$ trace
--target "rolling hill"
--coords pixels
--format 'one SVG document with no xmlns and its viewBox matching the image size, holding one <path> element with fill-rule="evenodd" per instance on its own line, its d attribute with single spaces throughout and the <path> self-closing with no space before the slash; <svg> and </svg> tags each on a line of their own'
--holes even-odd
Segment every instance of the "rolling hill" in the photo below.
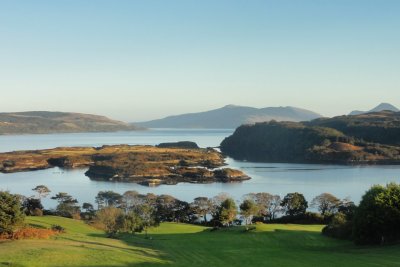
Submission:
<svg viewBox="0 0 400 267">
<path fill-rule="evenodd" d="M 36 134 L 59 133 L 99 132 L 109 132 L 134 130 L 138 129 L 136 126 L 119 121 L 113 120 L 103 116 L 78 113 L 55 112 L 43 111 L 33 111 L 29 112 L 0 113 L 0 134 Z"/>
<path fill-rule="evenodd" d="M 272 120 L 281 121 L 306 121 L 321 117 L 321 115 L 308 110 L 292 107 L 277 107 L 257 108 L 242 106 L 228 105 L 221 108 L 204 112 L 183 114 L 145 122 L 137 122 L 135 125 L 151 128 L 225 128 L 230 129 L 235 128 L 243 124 L 247 124 Z"/>
</svg>

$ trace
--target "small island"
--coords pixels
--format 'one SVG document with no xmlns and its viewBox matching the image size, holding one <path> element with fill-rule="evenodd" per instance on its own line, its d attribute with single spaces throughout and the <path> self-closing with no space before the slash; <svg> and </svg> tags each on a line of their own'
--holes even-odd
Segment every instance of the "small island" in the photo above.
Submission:
<svg viewBox="0 0 400 267">
<path fill-rule="evenodd" d="M 145 185 L 176 184 L 182 182 L 194 183 L 231 182 L 238 182 L 251 179 L 241 171 L 228 168 L 223 168 L 225 161 L 221 153 L 211 148 L 180 148 L 171 144 L 166 147 L 118 145 L 97 147 L 63 147 L 51 149 L 9 152 L 0 154 L 0 172 L 9 173 L 39 170 L 57 167 L 66 169 L 71 168 L 88 168 L 86 174 L 90 179 L 117 182 L 132 182 Z"/>
</svg>

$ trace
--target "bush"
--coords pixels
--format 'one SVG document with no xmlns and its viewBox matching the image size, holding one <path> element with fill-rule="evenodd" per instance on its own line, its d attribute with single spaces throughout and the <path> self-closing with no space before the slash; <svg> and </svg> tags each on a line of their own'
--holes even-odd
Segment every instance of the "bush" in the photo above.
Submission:
<svg viewBox="0 0 400 267">
<path fill-rule="evenodd" d="M 30 197 L 32 198 L 26 198 L 24 202 L 23 203 L 23 207 L 26 215 L 37 216 L 42 216 L 43 214 L 43 206 L 40 199 L 34 198 Z"/>
<path fill-rule="evenodd" d="M 395 242 L 400 240 L 400 184 L 390 183 L 386 187 L 380 186 L 374 186 L 363 196 L 359 206 L 356 211 L 354 218 L 353 234 L 354 240 L 356 244 L 382 244 Z"/>
<path fill-rule="evenodd" d="M 24 215 L 22 211 L 20 198 L 7 192 L 0 192 L 0 234 L 7 234 L 12 233 L 15 228 L 23 224 L 24 219 Z"/>
<path fill-rule="evenodd" d="M 269 221 L 269 223 L 274 223 L 293 224 L 327 224 L 329 220 L 329 217 L 323 216 L 321 214 L 317 213 L 309 212 L 304 213 L 306 214 L 301 214 L 293 216 L 283 216 L 279 218 Z"/>
<path fill-rule="evenodd" d="M 46 229 L 28 228 L 25 228 L 21 229 L 12 234 L 12 239 L 18 240 L 21 239 L 47 239 L 57 234 L 56 232 L 50 229 Z"/>
<path fill-rule="evenodd" d="M 31 211 L 31 215 L 34 216 L 43 216 L 43 210 L 38 208 L 35 208 L 35 209 Z"/>
<path fill-rule="evenodd" d="M 348 219 L 344 213 L 340 212 L 333 216 L 332 220 L 327 226 L 323 228 L 322 233 L 327 236 L 336 238 L 341 239 L 351 239 L 352 231 L 352 221 Z"/>
<path fill-rule="evenodd" d="M 59 225 L 53 225 L 51 226 L 51 230 L 52 230 L 59 233 L 63 233 L 65 232 L 65 228 Z"/>
</svg>

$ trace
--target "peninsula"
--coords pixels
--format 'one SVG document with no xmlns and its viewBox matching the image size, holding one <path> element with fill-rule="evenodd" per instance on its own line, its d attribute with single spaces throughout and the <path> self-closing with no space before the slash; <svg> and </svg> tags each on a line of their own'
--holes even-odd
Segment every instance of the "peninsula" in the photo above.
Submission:
<svg viewBox="0 0 400 267">
<path fill-rule="evenodd" d="M 400 112 L 385 111 L 357 115 L 341 116 L 330 118 L 323 118 L 301 123 L 291 122 L 278 122 L 274 121 L 240 126 L 231 136 L 226 138 L 221 144 L 221 151 L 225 154 L 236 159 L 263 162 L 319 163 L 350 164 L 400 164 Z"/>
<path fill-rule="evenodd" d="M 61 112 L 39 111 L 32 111 L 28 112 L 0 113 L 0 135 L 33 134 L 67 133 L 96 132 L 130 131 L 141 129 L 133 125 L 115 120 L 110 119 L 106 117 L 97 115 L 78 113 Z"/>
</svg>

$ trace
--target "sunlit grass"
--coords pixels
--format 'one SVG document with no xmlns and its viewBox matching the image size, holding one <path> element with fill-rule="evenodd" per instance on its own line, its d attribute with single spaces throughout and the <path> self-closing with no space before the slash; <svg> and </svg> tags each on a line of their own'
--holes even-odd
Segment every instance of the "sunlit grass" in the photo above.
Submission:
<svg viewBox="0 0 400 267">
<path fill-rule="evenodd" d="M 47 216 L 45 217 L 30 217 L 26 220 L 31 224 L 40 227 L 49 227 L 54 224 L 61 225 L 66 229 L 66 233 L 47 240 L 29 240 L 0 242 L 0 266 L 183 266 L 236 266 L 240 267 L 251 266 L 358 266 L 400 266 L 400 246 L 376 247 L 355 247 L 351 242 L 332 239 L 322 236 L 320 232 L 323 226 L 319 225 L 300 225 L 258 224 L 254 230 L 246 231 L 246 227 L 237 227 L 214 231 L 206 227 L 185 224 L 169 223 L 162 223 L 159 227 L 150 229 L 148 238 L 143 234 L 121 235 L 119 240 L 107 238 L 103 232 L 88 225 L 81 221 L 57 217 Z"/>
</svg>

